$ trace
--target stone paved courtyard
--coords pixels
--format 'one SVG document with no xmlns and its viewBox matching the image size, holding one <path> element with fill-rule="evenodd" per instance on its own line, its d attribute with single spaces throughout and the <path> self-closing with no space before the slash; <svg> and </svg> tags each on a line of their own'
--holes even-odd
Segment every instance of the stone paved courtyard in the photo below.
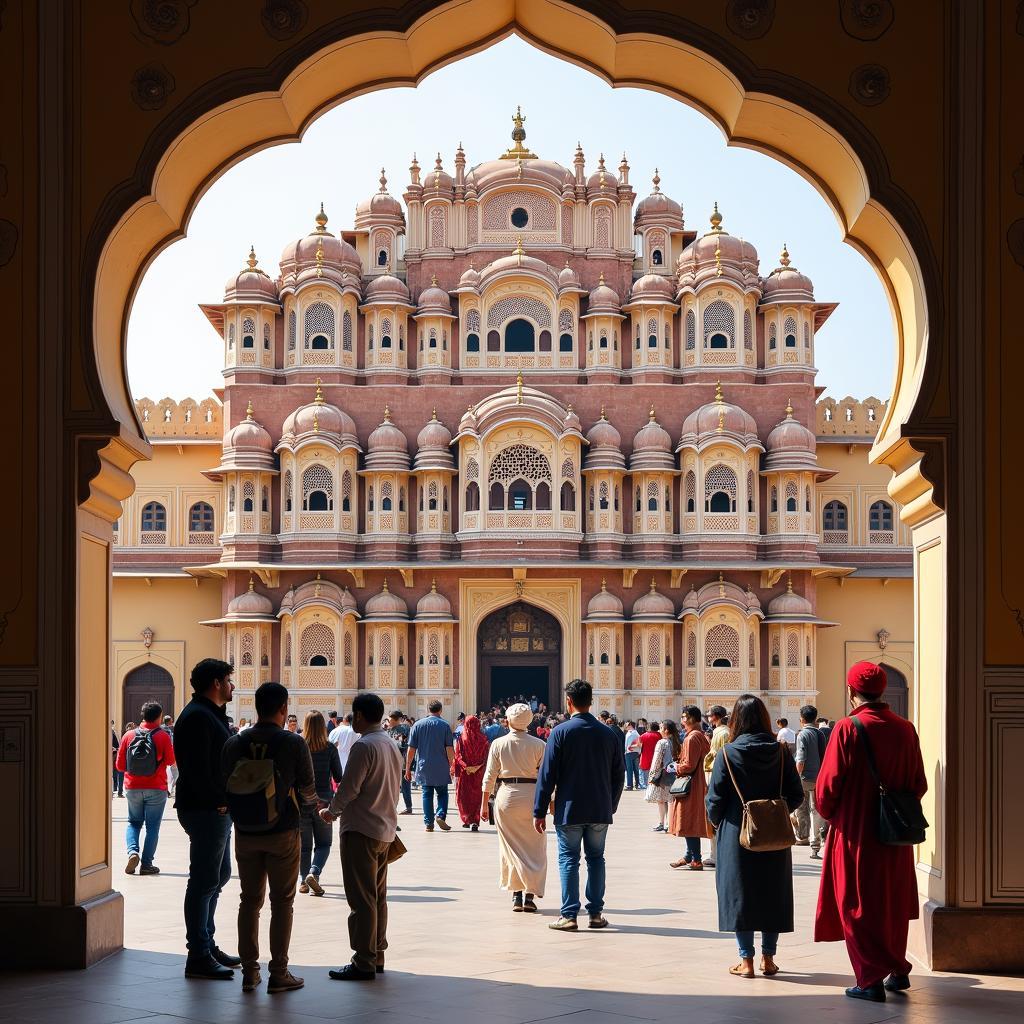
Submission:
<svg viewBox="0 0 1024 1024">
<path fill-rule="evenodd" d="M 488 825 L 476 836 L 456 826 L 450 834 L 425 834 L 419 815 L 400 818 L 409 854 L 392 869 L 389 972 L 372 984 L 346 985 L 329 981 L 326 970 L 349 959 L 345 903 L 336 851 L 325 873 L 326 897 L 297 896 L 291 968 L 307 982 L 303 991 L 273 996 L 241 993 L 240 983 L 185 982 L 181 906 L 187 860 L 185 838 L 170 808 L 161 834 L 158 877 L 114 875 L 125 898 L 125 951 L 86 972 L 35 973 L 0 977 L 0 1020 L 99 1024 L 143 1020 L 150 1024 L 347 1021 L 353 1024 L 400 1024 L 404 1021 L 504 1024 L 559 1020 L 559 1024 L 669 1020 L 706 1024 L 749 1021 L 860 1024 L 900 1019 L 948 1024 L 1022 1020 L 1024 979 L 930 974 L 916 970 L 912 995 L 879 1005 L 850 1002 L 840 991 L 851 979 L 842 944 L 815 945 L 809 940 L 819 868 L 804 849 L 794 850 L 798 933 L 782 937 L 778 957 L 784 973 L 773 979 L 744 980 L 726 974 L 737 958 L 733 938 L 718 932 L 714 872 L 682 873 L 667 867 L 681 853 L 682 841 L 650 831 L 655 812 L 638 794 L 626 793 L 608 840 L 608 931 L 561 934 L 546 929 L 558 910 L 554 838 L 549 836 L 549 887 L 538 916 L 511 914 L 507 897 L 496 889 L 496 837 Z M 233 952 L 238 885 L 234 877 L 221 899 L 218 938 Z M 114 799 L 114 850 L 123 848 L 125 803 Z"/>
</svg>

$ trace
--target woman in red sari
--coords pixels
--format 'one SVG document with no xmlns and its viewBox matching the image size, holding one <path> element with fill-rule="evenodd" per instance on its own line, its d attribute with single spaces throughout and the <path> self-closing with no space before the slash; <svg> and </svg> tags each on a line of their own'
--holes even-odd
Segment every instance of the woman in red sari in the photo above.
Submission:
<svg viewBox="0 0 1024 1024">
<path fill-rule="evenodd" d="M 463 826 L 477 832 L 479 828 L 481 804 L 482 784 L 490 745 L 480 726 L 479 717 L 470 714 L 465 720 L 463 729 L 455 742 L 454 772 L 456 783 L 456 799 Z"/>
</svg>

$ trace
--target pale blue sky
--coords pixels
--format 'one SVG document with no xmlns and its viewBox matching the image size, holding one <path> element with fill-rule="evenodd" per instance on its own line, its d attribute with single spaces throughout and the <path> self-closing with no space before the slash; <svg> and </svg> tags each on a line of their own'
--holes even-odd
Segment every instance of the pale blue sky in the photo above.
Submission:
<svg viewBox="0 0 1024 1024">
<path fill-rule="evenodd" d="M 221 383 L 222 344 L 196 304 L 222 301 L 224 280 L 241 268 L 252 243 L 264 268 L 274 276 L 284 244 L 309 232 L 321 199 L 330 218 L 329 230 L 351 227 L 356 202 L 377 190 L 380 167 L 386 168 L 391 194 L 401 196 L 414 150 L 425 171 L 440 150 L 446 170 L 452 174 L 455 148 L 462 141 L 469 166 L 498 156 L 510 143 L 511 115 L 520 103 L 527 118 L 527 143 L 539 156 L 571 166 L 577 140 L 581 142 L 591 174 L 602 151 L 609 169 L 616 169 L 624 150 L 631 167 L 630 180 L 640 199 L 649 192 L 654 167 L 659 168 L 662 190 L 682 204 L 687 228 L 703 232 L 716 199 L 724 215 L 723 228 L 750 241 L 758 250 L 762 275 L 774 269 L 784 240 L 794 265 L 813 279 L 816 299 L 841 304 L 816 339 L 817 383 L 834 396 L 889 398 L 894 367 L 894 328 L 880 280 L 864 258 L 841 240 L 838 222 L 819 194 L 795 173 L 767 156 L 727 146 L 719 130 L 704 116 L 673 99 L 648 91 L 612 88 L 598 78 L 512 37 L 435 73 L 415 89 L 386 89 L 347 102 L 315 121 L 301 143 L 276 146 L 248 158 L 222 176 L 199 202 L 184 238 L 160 254 L 146 274 L 135 301 L 128 328 L 128 370 L 134 397 L 204 397 Z"/>
</svg>

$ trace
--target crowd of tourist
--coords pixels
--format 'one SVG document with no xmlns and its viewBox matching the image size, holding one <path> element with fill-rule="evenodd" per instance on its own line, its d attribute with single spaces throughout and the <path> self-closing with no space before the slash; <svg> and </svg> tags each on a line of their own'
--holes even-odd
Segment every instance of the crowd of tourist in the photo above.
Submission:
<svg viewBox="0 0 1024 1024">
<path fill-rule="evenodd" d="M 388 866 L 405 853 L 397 817 L 413 814 L 413 785 L 420 791 L 425 832 L 450 832 L 450 783 L 462 828 L 475 832 L 492 821 L 498 837 L 499 886 L 510 894 L 513 913 L 535 913 L 546 886 L 548 817 L 556 833 L 561 906 L 551 930 L 577 932 L 582 909 L 589 929 L 605 929 L 605 842 L 623 792 L 638 792 L 658 810 L 655 830 L 685 841 L 673 870 L 715 869 L 720 931 L 735 933 L 739 958 L 729 973 L 754 979 L 757 932 L 761 939 L 760 975 L 774 976 L 780 935 L 794 931 L 792 846 L 810 846 L 810 857 L 823 860 L 815 930 L 816 941 L 845 940 L 856 979 L 847 996 L 879 1002 L 910 987 L 907 925 L 918 913 L 912 849 L 925 835 L 919 803 L 927 787 L 916 731 L 882 701 L 885 673 L 871 662 L 858 663 L 848 675 L 851 716 L 829 723 L 810 704 L 801 709 L 799 731 L 780 718 L 774 730 L 762 699 L 744 693 L 731 708 L 685 706 L 680 721 L 619 721 L 606 710 L 594 716 L 591 684 L 575 679 L 565 689 L 564 710 L 552 713 L 536 696 L 518 698 L 448 724 L 436 699 L 418 721 L 396 710 L 387 717 L 380 696 L 362 692 L 346 714 L 309 712 L 300 726 L 283 685 L 268 681 L 255 692 L 257 720 L 233 726 L 225 711 L 233 692 L 230 664 L 206 658 L 192 672 L 193 698 L 174 722 L 152 701 L 119 740 L 111 723 L 113 792 L 128 799 L 127 874 L 152 875 L 164 807 L 173 788 L 178 819 L 189 838 L 190 863 L 184 903 L 187 978 L 229 980 L 240 967 L 244 992 L 260 986 L 259 918 L 268 886 L 270 907 L 268 993 L 303 987 L 287 966 L 296 890 L 320 897 L 337 821 L 352 959 L 329 975 L 336 980 L 372 981 L 385 971 Z M 240 886 L 237 957 L 226 953 L 215 941 L 218 896 L 231 875 L 231 828 Z M 586 861 L 585 905 L 580 896 L 580 858 Z"/>
</svg>

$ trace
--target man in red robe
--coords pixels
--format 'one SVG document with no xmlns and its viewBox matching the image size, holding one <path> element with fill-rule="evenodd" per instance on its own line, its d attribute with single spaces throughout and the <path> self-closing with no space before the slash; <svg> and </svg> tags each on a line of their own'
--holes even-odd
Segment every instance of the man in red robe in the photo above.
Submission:
<svg viewBox="0 0 1024 1024">
<path fill-rule="evenodd" d="M 833 729 L 815 787 L 818 810 L 831 826 L 825 849 L 815 927 L 815 941 L 845 940 L 857 983 L 846 991 L 847 996 L 883 1002 L 887 991 L 898 992 L 910 988 L 910 964 L 906 957 L 909 921 L 920 915 L 912 846 L 884 845 L 878 841 L 879 791 L 868 762 L 863 739 L 851 718 L 844 718 Z M 911 723 L 892 712 L 881 699 L 887 682 L 883 669 L 867 661 L 852 666 L 847 678 L 852 712 L 865 727 L 881 780 L 889 789 L 913 792 L 919 799 L 928 789 L 917 735 Z"/>
</svg>

